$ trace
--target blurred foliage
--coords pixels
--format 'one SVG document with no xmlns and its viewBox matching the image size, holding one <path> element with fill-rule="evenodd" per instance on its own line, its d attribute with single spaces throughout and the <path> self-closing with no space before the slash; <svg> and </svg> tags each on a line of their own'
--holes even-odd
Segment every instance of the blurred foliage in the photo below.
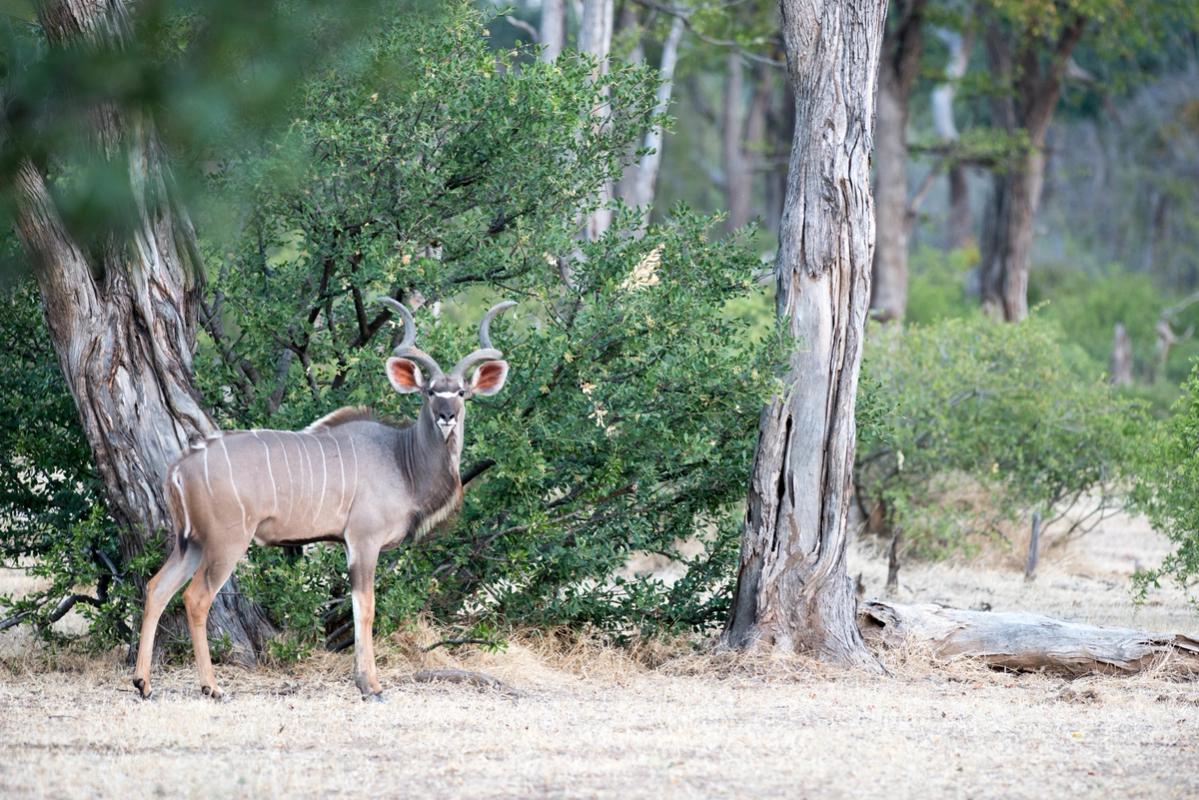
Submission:
<svg viewBox="0 0 1199 800">
<path fill-rule="evenodd" d="M 281 112 L 294 100 L 299 78 L 325 65 L 391 14 L 419 14 L 435 22 L 442 4 L 430 0 L 345 0 L 334 5 L 313 0 L 262 0 L 250 3 L 233 0 L 116 0 L 106 8 L 119 34 L 100 33 L 86 46 L 55 46 L 48 42 L 29 3 L 0 18 L 0 93 L 4 133 L 0 140 L 0 228 L 12 228 L 12 175 L 25 159 L 42 167 L 68 229 L 87 251 L 121 235 L 136 217 L 126 153 L 96 147 L 96 110 L 107 105 L 123 110 L 133 121 L 151 118 L 173 158 L 175 187 L 189 197 L 196 197 L 202 177 L 218 167 L 225 151 L 253 144 L 279 125 Z M 22 268 L 21 260 L 9 260 L 2 266 L 9 271 Z"/>
<path fill-rule="evenodd" d="M 965 317 L 977 313 L 978 299 L 969 295 L 967 287 L 971 271 L 977 268 L 979 257 L 976 247 L 946 251 L 938 250 L 925 246 L 917 246 L 911 253 L 909 264 L 908 310 L 905 318 L 910 324 L 925 325 L 955 318 Z"/>
<path fill-rule="evenodd" d="M 1111 388 L 1103 379 L 1102 370 L 1051 321 L 1038 314 L 1015 326 L 974 315 L 924 326 L 877 328 L 867 340 L 858 417 L 857 491 L 864 510 L 885 533 L 902 535 L 905 551 L 923 557 L 944 556 L 971 545 L 973 536 L 997 534 L 1002 520 L 1024 519 L 1034 510 L 1049 520 L 1093 494 L 1109 495 L 1118 490 L 1136 453 L 1145 419 L 1142 406 Z"/>
</svg>

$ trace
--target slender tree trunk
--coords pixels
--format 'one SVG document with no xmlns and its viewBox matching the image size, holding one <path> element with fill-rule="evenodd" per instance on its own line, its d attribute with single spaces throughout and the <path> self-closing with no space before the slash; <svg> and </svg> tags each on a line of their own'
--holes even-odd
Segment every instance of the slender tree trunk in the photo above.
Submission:
<svg viewBox="0 0 1199 800">
<path fill-rule="evenodd" d="M 874 253 L 871 310 L 874 317 L 884 322 L 902 320 L 906 311 L 908 280 L 908 230 L 907 215 L 908 193 L 906 124 L 907 120 L 907 97 L 903 96 L 892 72 L 884 66 L 880 71 L 875 146 L 876 184 L 875 192 L 877 241 Z"/>
<path fill-rule="evenodd" d="M 876 183 L 875 189 L 877 242 L 874 254 L 871 308 L 875 317 L 882 321 L 901 321 L 906 311 L 908 280 L 908 242 L 910 229 L 908 191 L 908 158 L 907 129 L 909 102 L 923 47 L 922 29 L 925 0 L 900 0 L 895 8 L 898 15 L 885 39 L 880 64 L 875 147 Z"/>
<path fill-rule="evenodd" d="M 941 29 L 938 33 L 949 49 L 949 56 L 945 71 L 946 81 L 940 84 L 932 91 L 930 99 L 934 127 L 939 137 L 947 142 L 958 142 L 959 132 L 956 126 L 954 108 L 957 84 L 965 74 L 971 49 L 972 37 Z M 948 170 L 948 203 L 949 211 L 947 237 L 947 245 L 951 248 L 967 247 L 974 238 L 966 167 L 955 159 Z"/>
<path fill-rule="evenodd" d="M 726 73 L 721 117 L 722 165 L 724 171 L 727 215 L 726 226 L 730 231 L 744 226 L 749 221 L 752 190 L 752 173 L 749 168 L 743 147 L 744 130 L 742 111 L 744 86 L 742 58 L 740 52 L 733 48 L 726 57 Z"/>
<path fill-rule="evenodd" d="M 626 203 L 634 207 L 645 207 L 653 203 L 662 154 L 663 131 L 661 125 L 655 125 L 645 134 L 643 146 L 648 152 L 626 170 L 621 186 L 621 196 Z M 679 49 L 685 27 L 684 20 L 676 16 L 663 43 L 659 71 L 660 83 L 657 91 L 654 115 L 665 113 L 670 104 Z M 642 234 L 649 220 L 648 208 L 643 215 L 641 230 Z"/>
<path fill-rule="evenodd" d="M 565 5 L 564 0 L 543 0 L 539 32 L 539 38 L 542 49 L 540 55 L 541 61 L 552 62 L 559 56 L 564 46 L 565 38 Z"/>
<path fill-rule="evenodd" d="M 613 0 L 584 0 L 578 38 L 578 49 L 593 56 L 597 61 L 597 77 L 607 74 L 614 20 L 614 9 Z M 585 223 L 585 232 L 586 238 L 593 241 L 601 237 L 610 227 L 612 219 L 612 210 L 606 206 L 612 197 L 613 187 L 609 181 L 600 190 L 598 199 L 599 205 L 588 217 Z"/>
<path fill-rule="evenodd" d="M 125 158 L 137 216 L 124 238 L 114 235 L 87 249 L 67 230 L 40 169 L 27 160 L 17 172 L 18 236 L 35 265 L 47 327 L 108 497 L 110 513 L 119 526 L 124 563 L 152 548 L 173 547 L 173 528 L 161 487 L 167 466 L 193 441 L 216 433 L 216 426 L 203 408 L 192 378 L 192 351 L 202 271 L 191 222 L 174 197 L 167 163 L 152 122 L 143 114 L 106 107 L 93 113 L 94 138 L 108 158 Z M 74 0 L 44 4 L 38 12 L 51 47 L 70 47 L 84 37 L 92 43 L 117 45 L 129 24 L 122 2 L 99 4 Z M 241 599 L 233 580 L 215 600 L 209 622 L 211 632 L 229 636 L 236 657 L 249 663 L 273 631 L 258 607 Z"/>
<path fill-rule="evenodd" d="M 1133 357 L 1131 340 L 1123 323 L 1115 323 L 1113 335 L 1113 346 L 1109 369 L 1109 381 L 1116 386 L 1128 386 L 1132 384 Z"/>
<path fill-rule="evenodd" d="M 724 639 L 732 647 L 808 652 L 829 662 L 879 668 L 863 643 L 855 621 L 856 597 L 845 566 L 855 443 L 854 409 L 869 291 L 874 222 L 869 176 L 877 75 L 886 9 L 886 0 L 782 0 L 783 31 L 797 114 L 777 263 L 777 312 L 795 341 L 784 393 L 763 410 L 749 493 L 737 584 Z"/>
</svg>

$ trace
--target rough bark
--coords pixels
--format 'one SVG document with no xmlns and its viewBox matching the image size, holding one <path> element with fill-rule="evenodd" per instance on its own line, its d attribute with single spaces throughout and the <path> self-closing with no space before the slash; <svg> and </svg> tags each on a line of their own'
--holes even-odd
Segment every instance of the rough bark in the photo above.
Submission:
<svg viewBox="0 0 1199 800">
<path fill-rule="evenodd" d="M 738 578 L 724 640 L 732 648 L 806 652 L 830 662 L 879 668 L 863 644 L 855 619 L 856 596 L 845 565 L 855 440 L 854 409 L 869 291 L 874 221 L 869 176 L 877 72 L 886 10 L 886 0 L 846 0 L 819 2 L 782 0 L 782 19 L 789 71 L 796 104 L 796 122 L 777 262 L 777 312 L 795 341 L 784 393 L 763 410 L 748 499 Z"/>
<path fill-rule="evenodd" d="M 993 175 L 991 195 L 985 209 L 981 243 L 980 290 L 982 305 L 987 311 L 1008 321 L 1018 321 L 1027 316 L 1027 289 L 1033 237 L 1033 225 L 1043 183 L 1045 138 L 1071 54 L 1086 28 L 1086 18 L 1075 17 L 1062 26 L 1048 59 L 1040 57 L 1034 33 L 1026 32 L 1014 39 L 993 19 L 988 24 L 985 37 L 989 68 L 999 83 L 1011 83 L 1011 92 L 996 92 L 992 98 L 993 124 L 1011 135 L 1022 130 L 1028 137 L 1028 150 L 1006 169 Z"/>
<path fill-rule="evenodd" d="M 539 30 L 539 40 L 542 48 L 539 59 L 546 62 L 552 62 L 559 56 L 564 46 L 565 38 L 565 5 L 564 0 L 542 0 L 541 15 Z"/>
<path fill-rule="evenodd" d="M 875 192 L 877 241 L 874 255 L 871 309 L 874 316 L 881 321 L 902 320 L 906 310 L 908 279 L 908 241 L 910 224 L 908 210 L 908 149 L 906 133 L 910 95 L 918 70 L 922 47 L 922 19 L 925 0 L 907 0 L 897 5 L 898 18 L 884 41 L 880 67 L 875 145 L 876 183 Z"/>
<path fill-rule="evenodd" d="M 578 36 L 578 49 L 593 56 L 597 61 L 597 77 L 607 74 L 614 21 L 614 9 L 613 0 L 584 0 Z M 612 196 L 613 186 L 606 182 L 600 189 L 598 200 L 599 205 L 586 219 L 584 232 L 587 239 L 593 241 L 601 237 L 610 227 L 612 219 L 612 211 L 607 206 Z"/>
<path fill-rule="evenodd" d="M 1024 671 L 1047 671 L 1075 676 L 1089 674 L 1129 674 L 1157 666 L 1167 659 L 1169 667 L 1182 674 L 1199 674 L 1199 641 L 1183 635 L 1085 625 L 1022 612 L 982 612 L 950 608 L 934 604 L 908 605 L 872 600 L 862 605 L 860 617 L 863 632 L 872 640 L 876 639 L 888 646 L 901 646 L 913 642 L 930 644 L 938 659 L 977 658 L 997 668 Z"/>
<path fill-rule="evenodd" d="M 108 497 L 108 510 L 119 526 L 121 552 L 125 562 L 160 544 L 158 537 L 165 534 L 168 549 L 173 542 L 173 528 L 161 489 L 166 467 L 186 448 L 188 441 L 216 433 L 216 426 L 204 409 L 192 378 L 192 353 L 202 270 L 191 223 L 173 193 L 168 164 L 151 120 L 144 114 L 105 107 L 92 114 L 94 140 L 107 158 L 125 158 L 137 215 L 127 234 L 85 247 L 66 227 L 40 169 L 28 160 L 17 171 L 17 233 L 36 270 L 46 324 Z M 73 0 L 43 4 L 38 13 L 51 47 L 70 47 L 83 40 L 102 47 L 117 44 L 128 27 L 122 2 L 102 4 Z M 236 658 L 251 662 L 273 630 L 257 606 L 242 600 L 233 581 L 213 604 L 210 631 L 230 638 Z"/>
</svg>

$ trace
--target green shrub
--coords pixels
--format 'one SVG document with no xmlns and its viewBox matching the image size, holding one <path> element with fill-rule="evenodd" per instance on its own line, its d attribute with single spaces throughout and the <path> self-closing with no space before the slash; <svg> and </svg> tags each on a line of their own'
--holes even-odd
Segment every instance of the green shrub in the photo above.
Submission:
<svg viewBox="0 0 1199 800">
<path fill-rule="evenodd" d="M 1144 413 L 1140 405 L 1109 388 L 1099 367 L 1079 348 L 1068 341 L 1057 326 L 1038 315 L 1016 325 L 995 322 L 977 315 L 927 326 L 875 329 L 868 338 L 858 416 L 860 433 L 857 474 L 859 494 L 867 511 L 879 510 L 886 531 L 902 536 L 906 552 L 925 557 L 941 556 L 969 546 L 974 535 L 996 533 L 1001 520 L 1022 517 L 1035 510 L 1048 519 L 1091 492 L 1111 492 L 1120 486 L 1134 457 Z"/>
<path fill-rule="evenodd" d="M 970 273 L 978 264 L 978 251 L 974 248 L 945 251 L 922 245 L 912 251 L 909 261 L 909 292 L 906 319 L 909 324 L 923 325 L 973 315 L 978 309 L 978 300 L 967 293 L 967 285 Z"/>
<path fill-rule="evenodd" d="M 1199 365 L 1183 386 L 1170 417 L 1152 427 L 1140 460 L 1140 474 L 1133 493 L 1135 507 L 1147 515 L 1155 528 L 1165 534 L 1177 548 L 1158 567 L 1139 572 L 1133 580 L 1142 598 L 1152 588 L 1160 587 L 1162 580 L 1171 579 L 1195 598 L 1194 589 L 1199 576 L 1199 476 Z"/>
<path fill-rule="evenodd" d="M 102 485 L 94 470 L 89 449 L 41 318 L 40 303 L 35 283 L 29 277 L 0 289 L 0 342 L 4 342 L 4 355 L 0 362 L 0 486 L 0 567 L 26 567 L 33 576 L 46 580 L 47 585 L 23 597 L 0 596 L 0 620 L 20 620 L 48 639 L 55 637 L 50 626 L 64 611 L 77 586 L 97 586 L 87 601 L 78 601 L 73 605 L 91 619 L 97 645 L 102 646 L 129 635 L 127 619 L 136 599 L 131 585 L 122 581 L 115 526 L 104 511 Z M 0 249 L 16 247 L 10 236 L 0 237 Z"/>
<path fill-rule="evenodd" d="M 445 26 L 416 26 L 404 19 L 383 31 L 355 61 L 369 65 L 359 75 L 337 70 L 306 88 L 290 131 L 258 153 L 248 153 L 225 189 L 235 199 L 246 191 L 247 224 L 233 242 L 209 245 L 226 267 L 213 278 L 211 301 L 220 307 L 224 331 L 211 325 L 195 364 L 224 427 L 299 427 L 341 405 L 367 403 L 395 416 L 415 415 L 417 402 L 394 394 L 382 370 L 395 327 L 370 327 L 379 310 L 360 300 L 384 293 L 424 301 L 416 316 L 420 347 L 448 363 L 475 347 L 478 315 L 498 297 L 516 297 L 521 305 L 498 321 L 492 335 L 513 366 L 503 394 L 471 404 L 462 470 L 484 470 L 467 488 L 465 508 L 455 526 L 437 540 L 384 554 L 377 590 L 378 626 L 384 633 L 419 612 L 477 631 L 513 623 L 591 625 L 620 636 L 639 629 L 705 628 L 721 622 L 738 547 L 735 505 L 742 500 L 761 406 L 771 386 L 771 337 L 761 335 L 762 292 L 752 279 L 760 264 L 742 236 L 710 237 L 712 222 L 681 207 L 637 238 L 638 213 L 618 207 L 612 231 L 598 242 L 579 242 L 580 220 L 603 182 L 615 178 L 650 119 L 657 79 L 646 69 L 617 66 L 596 86 L 587 59 L 567 52 L 552 64 L 486 49 L 477 11 L 461 10 Z M 264 547 L 253 551 L 241 585 L 301 642 L 323 640 L 337 648 L 353 640 L 344 555 L 339 547 L 314 546 L 300 559 Z M 678 556 L 677 544 L 704 530 L 705 548 L 674 586 L 621 570 L 633 553 Z M 607 108 L 607 125 L 594 125 L 593 109 Z M 568 282 L 558 264 L 571 264 Z"/>
<path fill-rule="evenodd" d="M 378 293 L 399 296 L 415 308 L 421 347 L 448 363 L 475 347 L 478 315 L 500 296 L 520 302 L 491 331 L 513 366 L 506 390 L 471 405 L 462 468 L 473 474 L 462 515 L 442 536 L 384 554 L 377 584 L 377 626 L 384 634 L 419 612 L 491 640 L 512 623 L 590 625 L 619 637 L 639 630 L 703 629 L 722 622 L 738 551 L 737 505 L 743 498 L 760 407 L 773 387 L 773 337 L 762 335 L 763 293 L 752 277 L 761 264 L 742 236 L 712 237 L 712 221 L 678 207 L 638 238 L 639 212 L 617 207 L 611 233 L 596 242 L 579 241 L 580 223 L 604 182 L 618 178 L 652 119 L 657 79 L 650 69 L 617 65 L 596 82 L 588 58 L 571 52 L 546 65 L 526 51 L 493 52 L 486 47 L 483 14 L 456 2 L 436 22 L 399 14 L 343 63 L 299 89 L 291 126 L 250 152 L 229 152 L 198 218 L 210 266 L 195 366 L 197 380 L 222 428 L 298 428 L 341 405 L 368 404 L 393 417 L 413 416 L 417 405 L 392 391 L 382 371 L 396 331 L 368 301 Z M 32 348 L 27 359 L 0 363 L 0 402 L 35 417 L 0 428 L 1 446 L 49 470 L 68 464 L 59 486 L 73 505 L 56 505 L 51 496 L 12 495 L 0 514 L 31 505 L 39 513 L 4 537 L 6 559 L 34 559 L 59 588 L 100 578 L 67 560 L 115 547 L 115 533 L 97 509 L 99 488 L 67 394 L 36 321 L 36 298 L 28 293 L 0 313 Z M 303 555 L 258 547 L 238 570 L 242 586 L 287 632 L 271 651 L 280 662 L 300 657 L 315 645 L 345 646 L 353 641 L 345 557 L 341 547 L 313 545 Z M 673 586 L 623 569 L 640 552 L 681 558 L 689 569 Z M 703 552 L 684 559 L 678 545 L 700 532 Z M 71 520 L 92 520 L 76 537 L 63 536 Z M 138 607 L 133 603 L 116 618 L 127 624 Z M 29 397 L 30 380 L 47 383 Z"/>
</svg>

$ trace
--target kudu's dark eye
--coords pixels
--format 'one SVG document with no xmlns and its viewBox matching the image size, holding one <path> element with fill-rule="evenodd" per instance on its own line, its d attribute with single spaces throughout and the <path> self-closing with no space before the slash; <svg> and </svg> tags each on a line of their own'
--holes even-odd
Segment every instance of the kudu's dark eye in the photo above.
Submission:
<svg viewBox="0 0 1199 800">
<path fill-rule="evenodd" d="M 458 390 L 458 395 L 459 397 L 463 397 L 465 393 L 463 389 L 459 389 L 461 390 Z"/>
</svg>

